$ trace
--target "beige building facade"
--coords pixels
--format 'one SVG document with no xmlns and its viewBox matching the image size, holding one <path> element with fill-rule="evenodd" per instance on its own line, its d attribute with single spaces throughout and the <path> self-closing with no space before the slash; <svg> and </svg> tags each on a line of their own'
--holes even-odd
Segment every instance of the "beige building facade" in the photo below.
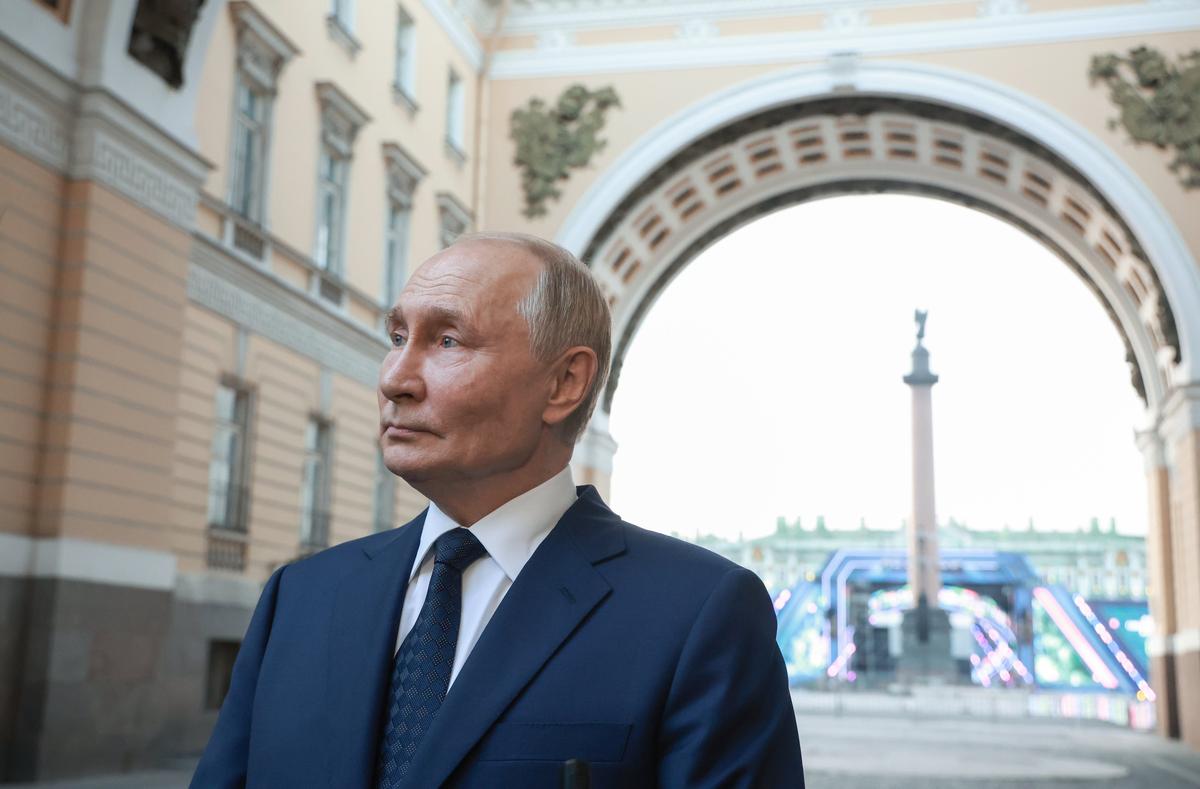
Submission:
<svg viewBox="0 0 1200 789">
<path fill-rule="evenodd" d="M 617 447 L 606 426 L 624 349 L 669 279 L 714 239 L 774 208 L 830 194 L 897 190 L 957 201 L 1012 221 L 1059 253 L 1121 329 L 1147 410 L 1136 430 L 1150 488 L 1149 594 L 1156 625 L 1153 672 L 1163 733 L 1200 746 L 1200 364 L 1200 197 L 1167 168 L 1173 153 L 1130 141 L 1104 86 L 1087 79 L 1092 57 L 1148 45 L 1173 59 L 1200 47 L 1200 6 L 1190 0 L 862 0 L 847 3 L 806 0 L 473 0 L 207 0 L 192 19 L 166 18 L 145 0 L 11 0 L 0 5 L 0 681 L 0 781 L 128 769 L 198 752 L 206 740 L 260 585 L 277 565 L 408 519 L 424 502 L 378 463 L 374 380 L 386 346 L 380 321 L 411 267 L 468 229 L 519 229 L 555 239 L 582 255 L 597 274 L 613 308 L 618 360 L 606 398 L 575 454 L 576 478 L 606 488 Z M 543 215 L 529 219 L 509 119 L 537 98 L 551 105 L 572 85 L 613 89 L 621 104 L 605 113 L 605 147 L 569 173 Z"/>
</svg>

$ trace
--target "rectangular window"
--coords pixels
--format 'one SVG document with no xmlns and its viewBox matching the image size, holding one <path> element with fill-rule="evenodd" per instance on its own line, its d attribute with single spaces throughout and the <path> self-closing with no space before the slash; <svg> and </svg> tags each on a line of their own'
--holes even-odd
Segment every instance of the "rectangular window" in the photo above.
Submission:
<svg viewBox="0 0 1200 789">
<path fill-rule="evenodd" d="M 410 98 L 414 96 L 415 38 L 415 28 L 413 20 L 403 8 L 397 7 L 398 14 L 394 74 L 394 87 L 405 94 Z"/>
<path fill-rule="evenodd" d="M 318 416 L 311 416 L 307 425 L 301 496 L 301 517 L 300 540 L 304 549 L 319 549 L 329 545 L 329 532 L 331 481 L 331 438 L 332 426 L 330 422 Z"/>
<path fill-rule="evenodd" d="M 264 162 L 266 155 L 266 120 L 269 97 L 251 87 L 240 74 L 236 86 L 236 104 L 233 134 L 233 158 L 231 170 L 231 184 L 230 205 L 238 213 L 250 220 L 261 223 L 264 185 Z"/>
<path fill-rule="evenodd" d="M 247 476 L 248 457 L 247 446 L 250 413 L 249 392 L 223 381 L 218 387 L 216 398 L 216 415 L 209 472 L 209 484 L 207 518 L 209 528 L 231 531 L 245 532 L 248 497 Z"/>
<path fill-rule="evenodd" d="M 383 293 L 383 303 L 390 306 L 394 304 L 407 278 L 407 253 L 410 212 L 409 207 L 395 200 L 390 200 L 385 235 L 385 269 Z"/>
<path fill-rule="evenodd" d="M 383 461 L 382 454 L 377 454 L 374 512 L 375 516 L 375 532 L 385 531 L 394 527 L 395 476 L 387 468 Z"/>
<path fill-rule="evenodd" d="M 320 155 L 318 198 L 318 222 L 315 261 L 320 268 L 336 274 L 341 274 L 346 173 L 347 160 L 339 155 L 328 144 L 323 144 Z"/>
<path fill-rule="evenodd" d="M 464 135 L 464 87 L 461 79 L 455 71 L 451 70 L 448 76 L 446 126 L 446 140 L 454 148 L 455 152 L 461 156 L 465 150 Z"/>
</svg>

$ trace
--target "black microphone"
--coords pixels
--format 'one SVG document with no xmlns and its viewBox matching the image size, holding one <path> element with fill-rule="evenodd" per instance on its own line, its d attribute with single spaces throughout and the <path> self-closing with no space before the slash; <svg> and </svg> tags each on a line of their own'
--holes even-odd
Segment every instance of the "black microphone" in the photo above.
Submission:
<svg viewBox="0 0 1200 789">
<path fill-rule="evenodd" d="M 590 789 L 590 770 L 588 762 L 573 758 L 563 762 L 562 783 L 562 789 Z"/>
</svg>

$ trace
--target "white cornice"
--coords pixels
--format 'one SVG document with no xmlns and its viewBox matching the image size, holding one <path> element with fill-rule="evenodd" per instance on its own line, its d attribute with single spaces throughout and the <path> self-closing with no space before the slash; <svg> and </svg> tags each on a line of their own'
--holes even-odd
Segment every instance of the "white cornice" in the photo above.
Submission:
<svg viewBox="0 0 1200 789">
<path fill-rule="evenodd" d="M 852 0 L 839 3 L 822 0 L 685 0 L 587 0 L 571 3 L 529 0 L 513 3 L 504 21 L 504 34 L 520 35 L 562 28 L 578 29 L 628 28 L 679 24 L 683 20 L 700 18 L 708 20 L 761 18 L 808 14 L 824 14 L 839 10 L 867 10 L 883 8 L 961 4 L 961 0 Z"/>
<path fill-rule="evenodd" d="M 67 168 L 70 152 L 70 124 L 68 107 L 75 93 L 60 76 L 34 60 L 0 36 L 0 141 L 18 151 L 32 157 L 53 170 L 61 172 Z"/>
<path fill-rule="evenodd" d="M 480 42 L 466 20 L 454 9 L 448 6 L 444 0 L 421 0 L 422 4 L 435 19 L 474 71 L 478 72 L 482 68 L 483 58 L 483 50 Z"/>
<path fill-rule="evenodd" d="M 473 220 L 473 215 L 469 208 L 459 201 L 455 196 L 448 192 L 437 192 L 436 199 L 437 205 L 440 211 L 448 215 L 466 227 L 470 227 Z"/>
<path fill-rule="evenodd" d="M 356 103 L 342 90 L 335 83 L 328 81 L 321 81 L 316 83 L 316 90 L 318 98 L 322 105 L 333 111 L 356 131 L 371 120 L 371 116 Z"/>
<path fill-rule="evenodd" d="M 253 33 L 278 61 L 285 62 L 301 52 L 299 48 L 292 42 L 276 27 L 251 3 L 244 0 L 234 0 L 228 7 L 236 25 Z"/>
<path fill-rule="evenodd" d="M 1051 12 L 901 25 L 721 37 L 699 41 L 680 38 L 606 45 L 569 47 L 550 56 L 532 49 L 496 52 L 489 72 L 493 79 L 506 79 L 793 62 L 826 58 L 834 52 L 852 51 L 870 56 L 1022 45 L 1200 29 L 1200 5 L 1189 3 L 1169 2 L 1152 5 L 1125 5 L 1078 11 Z"/>
</svg>

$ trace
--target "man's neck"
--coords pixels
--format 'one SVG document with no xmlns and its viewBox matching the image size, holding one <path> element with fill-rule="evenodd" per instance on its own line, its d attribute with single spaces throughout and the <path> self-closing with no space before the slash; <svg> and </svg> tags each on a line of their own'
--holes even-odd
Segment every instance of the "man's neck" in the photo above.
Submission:
<svg viewBox="0 0 1200 789">
<path fill-rule="evenodd" d="M 417 490 L 435 503 L 440 510 L 461 526 L 468 528 L 506 503 L 552 478 L 562 470 L 569 460 L 569 455 L 565 458 L 553 459 L 545 463 L 520 469 L 518 473 L 508 474 L 498 478 L 492 477 L 474 480 L 459 480 L 445 484 L 421 485 Z"/>
</svg>

